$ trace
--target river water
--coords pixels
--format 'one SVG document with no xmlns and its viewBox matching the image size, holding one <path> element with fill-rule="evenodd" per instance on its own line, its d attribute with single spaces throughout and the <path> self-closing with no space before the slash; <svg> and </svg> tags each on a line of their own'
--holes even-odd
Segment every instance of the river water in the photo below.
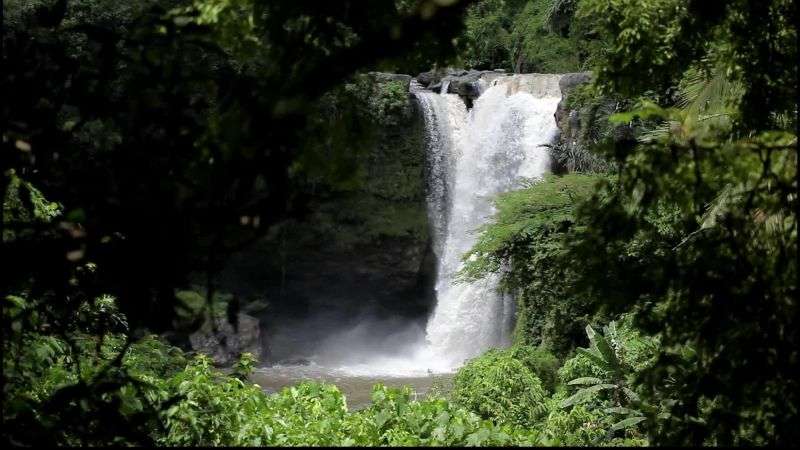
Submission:
<svg viewBox="0 0 800 450">
<path fill-rule="evenodd" d="M 378 382 L 390 387 L 410 386 L 413 392 L 412 399 L 421 400 L 433 389 L 444 391 L 449 391 L 452 385 L 453 373 L 397 376 L 379 375 L 356 375 L 334 368 L 325 367 L 311 363 L 306 365 L 291 365 L 267 367 L 258 369 L 251 375 L 251 381 L 259 385 L 266 391 L 271 393 L 305 380 L 309 380 L 334 384 L 345 396 L 348 409 L 357 410 L 368 406 L 371 402 L 371 395 L 372 387 Z"/>
</svg>

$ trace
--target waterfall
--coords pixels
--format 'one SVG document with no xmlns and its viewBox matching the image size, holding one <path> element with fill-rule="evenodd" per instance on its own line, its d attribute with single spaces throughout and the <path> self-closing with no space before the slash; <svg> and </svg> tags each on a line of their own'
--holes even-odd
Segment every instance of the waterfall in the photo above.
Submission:
<svg viewBox="0 0 800 450">
<path fill-rule="evenodd" d="M 502 77 L 489 83 L 479 79 L 481 93 L 469 112 L 460 97 L 443 89 L 438 93 L 416 89 L 412 90 L 423 111 L 427 136 L 428 176 L 428 211 L 434 238 L 434 251 L 438 260 L 436 288 L 436 306 L 426 328 L 429 355 L 437 361 L 437 366 L 456 367 L 466 359 L 475 356 L 492 347 L 501 347 L 509 344 L 513 317 L 513 298 L 498 292 L 498 274 L 470 283 L 453 283 L 455 275 L 462 266 L 462 257 L 476 242 L 476 230 L 490 219 L 494 211 L 492 200 L 500 193 L 520 187 L 522 180 L 540 178 L 548 168 L 549 162 L 546 144 L 550 144 L 559 132 L 553 117 L 561 96 L 558 84 L 560 75 L 527 74 Z"/>
<path fill-rule="evenodd" d="M 458 148 L 456 143 L 460 141 L 463 128 L 466 122 L 467 110 L 465 105 L 458 95 L 445 93 L 439 94 L 433 92 L 420 90 L 413 92 L 421 107 L 425 123 L 427 150 L 427 196 L 426 201 L 429 220 L 433 233 L 433 251 L 441 259 L 450 208 L 449 194 L 453 190 Z"/>
<path fill-rule="evenodd" d="M 470 110 L 459 95 L 448 93 L 451 83 L 464 83 L 457 77 L 443 81 L 437 92 L 427 90 L 412 79 L 409 89 L 419 106 L 424 123 L 426 147 L 427 210 L 433 241 L 432 247 L 437 261 L 436 304 L 425 328 L 418 322 L 399 323 L 393 319 L 367 318 L 353 327 L 343 327 L 300 355 L 308 364 L 287 364 L 270 368 L 274 380 L 280 381 L 290 377 L 332 377 L 337 383 L 348 377 L 354 380 L 379 380 L 373 377 L 428 377 L 432 373 L 448 373 L 461 366 L 465 359 L 476 356 L 490 348 L 508 346 L 514 318 L 514 298 L 498 292 L 499 275 L 492 276 L 470 283 L 452 283 L 462 264 L 462 256 L 471 249 L 477 238 L 476 232 L 494 213 L 492 202 L 500 193 L 522 187 L 524 180 L 541 177 L 548 168 L 548 152 L 544 145 L 552 142 L 557 133 L 554 113 L 560 100 L 559 75 L 532 74 L 507 76 L 487 71 L 471 86 L 458 85 L 456 91 L 479 93 Z M 307 322 L 313 326 L 327 326 L 328 316 L 321 315 L 325 322 Z"/>
<path fill-rule="evenodd" d="M 441 84 L 440 94 L 444 94 L 448 93 L 450 82 L 451 81 L 447 79 L 443 79 L 445 80 L 442 80 L 442 86 Z"/>
</svg>

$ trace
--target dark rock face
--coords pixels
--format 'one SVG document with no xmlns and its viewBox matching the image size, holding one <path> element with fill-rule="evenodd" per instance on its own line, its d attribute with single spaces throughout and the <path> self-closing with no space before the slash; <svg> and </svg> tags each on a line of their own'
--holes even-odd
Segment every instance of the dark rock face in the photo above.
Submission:
<svg viewBox="0 0 800 450">
<path fill-rule="evenodd" d="M 265 362 L 282 361 L 308 355 L 297 348 L 311 349 L 331 334 L 357 326 L 361 319 L 390 319 L 405 322 L 425 319 L 432 306 L 435 263 L 430 247 L 425 192 L 425 151 L 423 118 L 417 113 L 412 95 L 406 93 L 399 109 L 393 107 L 391 115 L 378 126 L 370 125 L 377 134 L 371 143 L 357 150 L 359 185 L 345 189 L 331 190 L 321 189 L 309 197 L 304 215 L 275 227 L 268 236 L 233 257 L 220 278 L 220 289 L 240 296 L 245 304 L 249 298 L 264 298 L 269 305 L 258 316 L 261 325 Z M 372 96 L 385 83 L 403 82 L 407 91 L 412 76 L 377 73 L 368 74 L 375 84 L 363 95 Z"/>
<path fill-rule="evenodd" d="M 563 95 L 566 95 L 567 93 L 578 85 L 591 82 L 592 76 L 591 72 L 579 72 L 577 73 L 568 73 L 563 75 L 559 82 L 559 86 L 561 90 Z"/>
<path fill-rule="evenodd" d="M 559 83 L 562 95 L 562 99 L 557 108 L 555 116 L 560 132 L 559 140 L 552 146 L 551 155 L 553 161 L 552 169 L 555 174 L 578 171 L 583 172 L 594 172 L 607 170 L 610 164 L 590 150 L 601 140 L 611 137 L 617 145 L 631 142 L 632 131 L 625 125 L 614 126 L 608 123 L 608 117 L 619 109 L 619 102 L 611 98 L 595 98 L 578 100 L 569 98 L 578 86 L 592 81 L 592 74 L 588 72 L 564 74 Z"/>
<path fill-rule="evenodd" d="M 562 100 L 560 101 L 555 114 L 556 120 L 562 133 L 563 138 L 568 139 L 574 139 L 579 131 L 578 127 L 570 127 L 570 125 L 579 125 L 579 121 L 577 117 L 577 111 L 573 110 L 567 112 L 566 104 L 566 100 L 570 92 L 579 85 L 591 82 L 592 76 L 591 72 L 581 72 L 579 73 L 572 73 L 564 74 L 559 81 L 559 86 L 562 96 Z M 565 116 L 572 117 L 569 122 L 564 122 Z"/>
<path fill-rule="evenodd" d="M 555 118 L 560 132 L 558 141 L 552 153 L 553 167 L 553 172 L 562 173 L 575 170 L 576 166 L 575 162 L 567 160 L 561 155 L 574 155 L 582 140 L 581 118 L 579 109 L 567 109 L 567 99 L 571 91 L 581 84 L 591 82 L 591 72 L 574 73 L 564 74 L 559 82 L 562 98 L 557 107 L 555 114 Z"/>
<path fill-rule="evenodd" d="M 261 351 L 261 333 L 258 319 L 243 313 L 238 313 L 238 326 L 236 330 L 224 317 L 218 317 L 214 321 L 217 330 L 214 332 L 211 321 L 207 321 L 201 328 L 189 336 L 189 341 L 193 350 L 210 356 L 216 365 L 223 366 L 230 366 L 236 362 L 241 353 L 249 352 L 259 358 Z"/>
</svg>

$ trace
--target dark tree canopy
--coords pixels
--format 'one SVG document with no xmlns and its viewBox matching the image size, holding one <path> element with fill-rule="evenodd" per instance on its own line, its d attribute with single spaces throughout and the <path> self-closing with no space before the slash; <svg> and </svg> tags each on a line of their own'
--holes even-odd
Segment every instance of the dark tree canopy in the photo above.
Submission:
<svg viewBox="0 0 800 450">
<path fill-rule="evenodd" d="M 3 442 L 15 445 L 417 445 L 789 445 L 798 443 L 798 356 L 797 3 L 792 0 L 383 0 L 370 1 L 244 0 L 7 0 L 3 3 L 2 140 L 0 152 L 0 299 L 3 303 Z M 250 301 L 219 287 L 234 256 L 260 242 L 273 271 L 287 258 L 279 244 L 285 229 L 304 223 L 335 237 L 338 224 L 354 235 L 428 227 L 423 206 L 415 217 L 385 199 L 393 188 L 404 201 L 424 201 L 422 189 L 425 160 L 406 173 L 401 161 L 386 166 L 360 198 L 365 161 L 384 163 L 405 150 L 396 131 L 413 118 L 408 72 L 439 81 L 460 76 L 458 66 L 502 72 L 577 72 L 561 78 L 562 99 L 554 118 L 561 132 L 549 149 L 555 173 L 495 199 L 496 211 L 465 256 L 459 282 L 497 275 L 500 289 L 515 296 L 517 321 L 513 345 L 470 360 L 454 378 L 453 395 L 411 401 L 411 391 L 376 386 L 370 407 L 351 413 L 336 387 L 304 382 L 271 397 L 247 381 L 258 358 L 243 352 L 225 374 L 214 370 L 211 358 L 188 350 L 189 334 L 205 327 L 240 330 L 239 313 Z M 363 198 L 387 201 L 381 211 Z"/>
<path fill-rule="evenodd" d="M 441 8 L 431 1 L 399 13 L 393 1 L 374 2 L 367 8 L 357 2 L 244 2 L 209 15 L 189 2 L 144 2 L 131 7 L 83 1 L 15 5 L 6 12 L 8 25 L 4 38 L 4 64 L 9 70 L 2 89 L 10 95 L 5 103 L 4 166 L 41 189 L 50 200 L 66 205 L 66 220 L 24 238 L 4 243 L 6 281 L 32 289 L 32 296 L 52 295 L 62 299 L 71 291 L 68 281 L 75 266 L 90 260 L 101 268 L 91 290 L 115 294 L 132 322 L 168 328 L 173 310 L 174 288 L 185 285 L 190 271 L 218 271 L 226 255 L 251 241 L 303 203 L 293 197 L 289 166 L 299 153 L 310 108 L 325 93 L 357 71 L 375 67 L 426 67 L 450 54 L 449 45 L 460 29 L 463 3 Z M 259 229 L 241 230 L 241 216 L 259 216 Z M 10 232 L 30 224 L 4 223 Z M 59 256 L 75 250 L 71 259 Z"/>
</svg>

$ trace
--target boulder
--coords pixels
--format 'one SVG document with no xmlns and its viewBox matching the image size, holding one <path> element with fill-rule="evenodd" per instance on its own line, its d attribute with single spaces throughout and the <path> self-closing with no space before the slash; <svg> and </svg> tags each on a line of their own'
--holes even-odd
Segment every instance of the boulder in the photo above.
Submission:
<svg viewBox="0 0 800 450">
<path fill-rule="evenodd" d="M 448 87 L 447 92 L 456 94 L 462 97 L 467 105 L 471 105 L 474 100 L 481 94 L 481 89 L 478 80 L 482 79 L 489 82 L 499 77 L 507 76 L 504 70 L 500 69 L 492 70 L 477 70 L 449 69 L 439 69 L 421 73 L 416 78 L 417 82 L 428 89 L 435 92 L 440 92 L 444 83 L 448 83 Z"/>
<path fill-rule="evenodd" d="M 434 69 L 418 74 L 415 78 L 417 82 L 423 86 L 428 87 L 433 84 L 440 82 L 442 77 L 446 75 L 445 71 L 441 69 Z"/>
<path fill-rule="evenodd" d="M 571 111 L 566 110 L 565 101 L 570 91 L 579 85 L 591 82 L 592 76 L 591 72 L 579 72 L 577 73 L 568 73 L 563 75 L 559 81 L 559 88 L 562 95 L 562 99 L 559 103 L 556 110 L 555 117 L 561 131 L 563 133 L 569 129 L 573 130 L 577 133 L 577 127 L 569 127 L 569 123 L 565 123 L 564 119 L 573 115 Z M 572 139 L 574 136 L 568 132 L 564 137 Z"/>
<path fill-rule="evenodd" d="M 578 85 L 590 82 L 592 78 L 592 72 L 579 72 L 577 73 L 568 73 L 563 75 L 559 81 L 559 86 L 564 97 L 567 93 Z"/>
<path fill-rule="evenodd" d="M 241 313 L 237 314 L 238 322 L 237 330 L 228 321 L 226 317 L 218 317 L 213 321 L 217 329 L 215 333 L 211 321 L 207 320 L 200 329 L 189 335 L 192 350 L 209 355 L 217 366 L 230 366 L 237 361 L 241 353 L 250 352 L 258 358 L 261 353 L 261 343 L 259 320 L 247 314 Z"/>
<path fill-rule="evenodd" d="M 478 85 L 478 81 L 483 73 L 482 71 L 471 70 L 465 73 L 459 72 L 459 74 L 445 77 L 443 81 L 449 81 L 448 93 L 454 93 L 462 97 L 474 100 L 476 98 L 480 95 L 480 90 Z"/>
<path fill-rule="evenodd" d="M 440 85 L 441 81 L 445 78 L 461 77 L 469 75 L 472 72 L 478 72 L 473 70 L 468 71 L 463 69 L 445 68 L 439 68 L 418 74 L 415 78 L 418 83 L 433 90 L 433 85 Z"/>
</svg>

